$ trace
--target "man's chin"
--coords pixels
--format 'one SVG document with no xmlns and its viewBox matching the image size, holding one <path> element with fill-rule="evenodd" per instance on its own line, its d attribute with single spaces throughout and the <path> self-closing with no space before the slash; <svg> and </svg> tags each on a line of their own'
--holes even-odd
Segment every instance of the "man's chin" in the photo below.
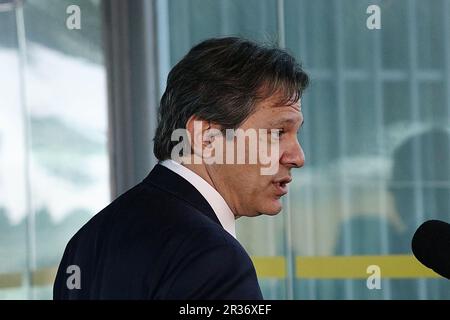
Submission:
<svg viewBox="0 0 450 320">
<path fill-rule="evenodd" d="M 275 199 L 273 200 L 265 206 L 265 208 L 260 211 L 262 213 L 260 214 L 268 215 L 272 215 L 270 216 L 276 215 L 281 212 L 282 208 L 281 198 L 279 199 Z"/>
<path fill-rule="evenodd" d="M 243 214 L 236 215 L 236 219 L 242 216 L 250 217 L 254 217 L 262 215 L 267 215 L 272 216 L 276 215 L 281 212 L 282 208 L 282 204 L 280 198 L 276 199 L 272 199 L 270 202 L 269 200 L 265 199 L 259 202 L 260 206 L 254 208 L 254 210 L 249 210 Z"/>
</svg>

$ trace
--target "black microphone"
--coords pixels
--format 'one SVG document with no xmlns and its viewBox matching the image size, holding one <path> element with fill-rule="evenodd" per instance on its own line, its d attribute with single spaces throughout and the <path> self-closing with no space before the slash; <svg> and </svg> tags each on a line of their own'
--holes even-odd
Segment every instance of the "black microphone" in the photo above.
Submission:
<svg viewBox="0 0 450 320">
<path fill-rule="evenodd" d="M 450 280 L 450 224 L 437 220 L 430 220 L 423 223 L 416 231 L 412 239 L 412 250 L 414 255 L 422 264 L 431 269 L 440 275 Z"/>
</svg>

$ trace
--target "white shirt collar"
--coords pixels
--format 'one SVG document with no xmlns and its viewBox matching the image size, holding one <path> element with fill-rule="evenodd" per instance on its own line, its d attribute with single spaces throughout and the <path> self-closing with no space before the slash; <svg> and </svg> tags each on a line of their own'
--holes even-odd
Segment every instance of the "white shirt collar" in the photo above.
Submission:
<svg viewBox="0 0 450 320">
<path fill-rule="evenodd" d="M 159 162 L 159 163 L 182 177 L 194 186 L 198 190 L 211 206 L 221 224 L 226 231 L 236 238 L 235 225 L 235 216 L 224 199 L 217 190 L 213 187 L 201 177 L 186 167 L 173 160 L 169 159 Z"/>
</svg>

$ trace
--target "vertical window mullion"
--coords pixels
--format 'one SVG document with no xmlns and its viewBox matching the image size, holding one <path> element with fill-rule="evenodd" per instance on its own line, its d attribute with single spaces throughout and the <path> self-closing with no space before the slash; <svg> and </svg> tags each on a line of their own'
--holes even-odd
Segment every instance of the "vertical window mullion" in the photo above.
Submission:
<svg viewBox="0 0 450 320">
<path fill-rule="evenodd" d="M 450 7 L 450 0 L 443 0 L 443 11 L 442 9 L 443 17 L 443 36 L 445 55 L 444 53 L 445 59 L 445 72 L 444 76 L 445 82 L 446 102 L 447 108 L 447 119 L 450 119 L 450 23 L 449 19 Z M 450 125 L 449 121 L 446 125 Z"/>
<path fill-rule="evenodd" d="M 306 200 L 303 206 L 306 223 L 308 227 L 306 229 L 306 255 L 315 255 L 317 252 L 315 237 L 316 237 L 316 229 L 313 210 L 313 190 L 316 186 L 311 179 L 309 186 L 302 191 L 306 194 Z M 298 30 L 300 46 L 299 54 L 303 61 L 308 61 L 307 52 L 307 35 L 306 28 L 307 26 L 305 13 L 306 9 L 305 0 L 301 0 L 300 6 Z M 309 299 L 316 299 L 317 295 L 317 283 L 315 279 L 308 279 L 308 289 Z M 310 151 L 312 133 L 310 131 L 311 126 L 307 126 L 304 130 L 306 130 L 304 144 Z M 306 98 L 302 98 L 302 104 L 308 108 L 308 102 Z M 303 141 L 299 142 L 303 144 Z"/>
<path fill-rule="evenodd" d="M 340 0 L 335 0 L 334 3 L 335 20 L 334 18 L 336 38 L 335 36 L 336 52 L 336 85 L 337 85 L 336 89 L 338 113 L 338 123 L 339 147 L 340 169 L 339 181 L 341 185 L 339 188 L 340 197 L 341 201 L 340 206 L 342 217 L 345 221 L 349 221 L 350 203 L 350 192 L 348 182 L 346 178 L 345 166 L 348 150 L 347 145 L 346 132 L 347 124 L 345 112 L 345 79 L 344 50 L 343 15 L 342 4 Z M 346 223 L 343 228 L 344 246 L 344 251 L 345 255 L 351 255 L 351 231 Z M 351 280 L 345 280 L 345 291 L 347 299 L 353 299 L 353 284 Z"/>
<path fill-rule="evenodd" d="M 408 3 L 408 40 L 409 52 L 409 88 L 412 114 L 411 115 L 412 121 L 416 126 L 420 120 L 419 100 L 418 71 L 417 52 L 418 48 L 416 24 L 417 11 L 416 4 L 416 0 L 411 0 L 406 3 Z M 423 194 L 419 191 L 424 189 L 421 180 L 420 182 L 422 160 L 420 147 L 416 142 L 413 146 L 414 179 L 414 195 L 415 209 L 414 216 L 416 219 L 416 224 L 420 224 L 424 217 L 424 211 Z M 419 295 L 420 299 L 427 299 L 427 291 L 425 279 L 419 279 L 418 283 Z"/>
<path fill-rule="evenodd" d="M 373 39 L 373 48 L 372 71 L 374 93 L 373 95 L 376 118 L 377 136 L 377 156 L 381 159 L 387 157 L 386 150 L 385 139 L 383 93 L 382 60 L 381 54 L 382 50 L 381 45 L 381 30 L 372 30 Z M 377 182 L 377 186 L 379 198 L 379 208 L 382 221 L 389 221 L 387 214 L 388 205 L 387 204 L 386 184 L 381 175 Z M 388 254 L 389 250 L 389 243 L 388 232 L 386 223 L 380 223 L 380 245 L 382 254 Z M 383 299 L 391 299 L 391 284 L 389 280 L 386 280 L 383 289 Z"/>
</svg>

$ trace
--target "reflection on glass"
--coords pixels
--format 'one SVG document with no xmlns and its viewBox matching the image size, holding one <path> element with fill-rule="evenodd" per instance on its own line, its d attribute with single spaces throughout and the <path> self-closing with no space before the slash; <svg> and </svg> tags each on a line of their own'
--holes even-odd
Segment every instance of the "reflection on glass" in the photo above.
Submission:
<svg viewBox="0 0 450 320">
<path fill-rule="evenodd" d="M 431 145 L 445 144 L 431 128 L 447 133 L 450 129 L 450 101 L 446 90 L 450 76 L 446 68 L 450 36 L 444 27 L 450 8 L 450 0 L 428 1 L 385 1 L 353 0 L 329 1 L 285 0 L 282 13 L 275 1 L 201 1 L 166 0 L 158 2 L 167 5 L 168 21 L 165 31 L 170 37 L 170 44 L 164 53 L 173 66 L 195 42 L 213 36 L 236 35 L 258 40 L 277 42 L 279 36 L 277 25 L 283 23 L 286 47 L 301 61 L 313 80 L 302 101 L 305 124 L 299 136 L 306 155 L 306 166 L 294 172 L 294 179 L 289 192 L 289 207 L 292 223 L 286 227 L 287 212 L 283 212 L 275 218 L 239 219 L 237 225 L 239 239 L 253 256 L 282 257 L 288 262 L 289 256 L 381 255 L 410 254 L 409 244 L 411 233 L 423 220 L 433 218 L 449 220 L 448 201 L 438 199 L 450 199 L 449 190 L 450 177 L 439 173 L 440 179 L 428 181 L 425 176 L 417 176 L 419 188 L 395 183 L 398 170 L 416 162 L 416 168 L 432 167 L 440 161 L 449 173 L 449 159 L 432 153 L 427 148 Z M 284 276 L 260 279 L 265 297 L 282 299 L 288 297 L 289 282 L 293 283 L 295 299 L 386 299 L 449 298 L 449 287 L 443 292 L 441 279 L 382 279 L 382 290 L 367 290 L 366 279 L 322 279 L 319 273 L 316 279 L 291 278 L 286 272 Z M 420 157 L 417 153 L 398 156 L 399 148 L 415 136 L 429 132 Z M 366 8 L 372 4 L 380 5 L 382 21 L 381 30 L 369 30 L 366 26 Z M 289 243 L 288 232 L 293 236 Z"/>
<path fill-rule="evenodd" d="M 24 12 L 27 50 L 26 55 L 27 61 L 24 77 L 26 82 L 25 101 L 29 113 L 22 114 L 20 106 L 20 90 L 18 61 L 19 51 L 14 12 L 0 13 L 0 23 L 3 31 L 0 37 L 0 85 L 2 89 L 2 102 L 0 109 L 0 216 L 1 237 L 0 242 L 0 280 L 0 298 L 50 298 L 53 277 L 67 241 L 90 217 L 109 202 L 108 165 L 106 137 L 107 130 L 105 72 L 102 58 L 99 1 L 70 1 L 26 1 Z M 26 216 L 34 214 L 34 241 L 36 249 L 33 265 L 31 287 L 27 286 L 24 276 L 27 258 L 32 257 L 25 240 L 30 230 L 26 228 Z M 66 7 L 71 4 L 79 5 L 83 14 L 82 30 L 69 30 L 65 27 Z M 32 212 L 25 211 L 24 159 L 28 154 Z M 24 144 L 23 129 L 24 118 L 28 121 L 30 132 L 29 150 Z M 19 280 L 11 286 L 7 283 L 14 279 L 18 272 Z"/>
</svg>

